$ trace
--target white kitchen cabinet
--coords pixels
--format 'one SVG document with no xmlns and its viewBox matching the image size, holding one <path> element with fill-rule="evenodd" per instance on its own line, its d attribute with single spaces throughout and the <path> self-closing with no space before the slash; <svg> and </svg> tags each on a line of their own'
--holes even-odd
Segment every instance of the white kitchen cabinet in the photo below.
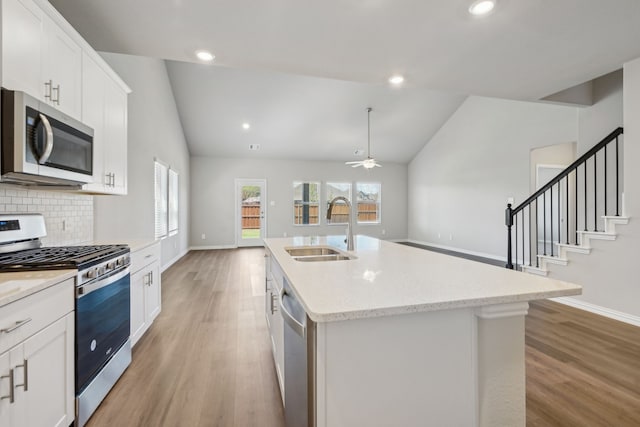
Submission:
<svg viewBox="0 0 640 427">
<path fill-rule="evenodd" d="M 161 311 L 161 287 L 160 264 L 160 242 L 156 243 L 131 253 L 131 334 L 132 347 L 148 329 Z"/>
<path fill-rule="evenodd" d="M 37 98 L 54 106 L 63 112 L 75 118 L 80 118 L 81 108 L 81 47 L 32 0 L 2 0 L 2 8 L 2 86 L 9 89 L 24 91 Z"/>
<path fill-rule="evenodd" d="M 93 182 L 85 185 L 82 191 L 104 194 L 127 194 L 127 94 L 103 69 L 91 56 L 83 52 L 82 61 L 82 120 L 94 129 L 94 147 Z"/>
<path fill-rule="evenodd" d="M 55 426 L 66 427 L 73 423 L 75 416 L 74 347 L 73 279 L 72 279 L 0 308 L 0 327 L 4 330 L 0 334 L 8 336 L 4 344 L 10 342 L 12 334 L 16 339 L 29 334 L 43 322 L 50 324 L 0 354 L 0 426 L 23 426 L 44 427 Z M 58 318 L 61 312 L 68 313 Z"/>
<path fill-rule="evenodd" d="M 279 297 L 283 284 L 283 274 L 281 268 L 273 259 L 268 252 L 265 258 L 265 288 L 266 292 L 265 299 L 265 306 L 267 326 L 269 330 L 276 372 L 281 393 L 281 397 L 284 404 L 284 324 L 283 319 L 280 313 Z"/>
</svg>

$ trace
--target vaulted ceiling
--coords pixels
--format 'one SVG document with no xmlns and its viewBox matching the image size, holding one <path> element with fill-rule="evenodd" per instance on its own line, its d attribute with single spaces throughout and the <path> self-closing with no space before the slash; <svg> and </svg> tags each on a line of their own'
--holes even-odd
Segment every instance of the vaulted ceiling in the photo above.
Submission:
<svg viewBox="0 0 640 427">
<path fill-rule="evenodd" d="M 354 148 L 366 148 L 366 107 L 372 106 L 372 152 L 382 160 L 406 162 L 425 144 L 468 94 L 534 101 L 620 68 L 624 62 L 640 56 L 640 3 L 636 0 L 527 0 L 498 0 L 495 11 L 481 19 L 467 13 L 471 0 L 328 0 L 317 2 L 294 0 L 253 1 L 245 0 L 50 0 L 53 4 L 97 50 L 169 59 L 168 68 L 191 152 L 197 155 L 242 155 L 248 142 L 261 144 L 261 156 L 286 158 L 351 159 Z M 193 52 L 204 48 L 217 55 L 213 66 L 198 65 Z M 390 89 L 386 79 L 395 72 L 406 76 L 403 87 Z M 248 133 L 239 127 L 244 120 L 252 124 Z"/>
</svg>

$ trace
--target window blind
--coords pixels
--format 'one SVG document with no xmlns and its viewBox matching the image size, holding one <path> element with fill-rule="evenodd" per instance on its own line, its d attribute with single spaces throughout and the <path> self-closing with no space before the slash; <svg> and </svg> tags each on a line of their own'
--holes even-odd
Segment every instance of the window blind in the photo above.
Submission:
<svg viewBox="0 0 640 427">
<path fill-rule="evenodd" d="M 178 229 L 178 205 L 179 199 L 178 194 L 179 190 L 178 183 L 178 174 L 174 169 L 169 169 L 169 183 L 168 206 L 168 229 L 170 236 L 176 233 Z"/>
<path fill-rule="evenodd" d="M 167 184 L 168 177 L 167 170 L 167 166 L 155 160 L 155 176 L 154 180 L 155 188 L 155 238 L 158 239 L 167 236 L 168 232 L 168 191 Z"/>
</svg>

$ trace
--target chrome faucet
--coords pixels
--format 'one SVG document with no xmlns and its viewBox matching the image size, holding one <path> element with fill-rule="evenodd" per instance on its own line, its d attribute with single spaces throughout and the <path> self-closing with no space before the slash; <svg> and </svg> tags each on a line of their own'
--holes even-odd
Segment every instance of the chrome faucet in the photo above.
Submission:
<svg viewBox="0 0 640 427">
<path fill-rule="evenodd" d="M 334 206 L 337 201 L 341 201 L 345 202 L 348 207 L 349 213 L 348 212 L 347 235 L 345 241 L 347 244 L 347 250 L 350 251 L 354 250 L 353 225 L 352 221 L 351 208 L 351 203 L 346 197 L 342 196 L 335 196 L 329 203 L 327 214 L 327 221 L 331 220 L 332 212 Z"/>
</svg>

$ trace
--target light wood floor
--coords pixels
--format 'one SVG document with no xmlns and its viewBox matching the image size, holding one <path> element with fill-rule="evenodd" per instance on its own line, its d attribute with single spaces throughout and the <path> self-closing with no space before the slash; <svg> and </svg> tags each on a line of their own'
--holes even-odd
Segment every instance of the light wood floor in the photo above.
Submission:
<svg viewBox="0 0 640 427">
<path fill-rule="evenodd" d="M 88 427 L 115 426 L 239 426 L 284 427 L 283 411 L 272 360 L 264 316 L 263 249 L 192 251 L 162 275 L 162 312 L 148 332 L 133 349 L 133 362 L 88 423 Z M 532 304 L 526 325 L 527 385 L 527 425 L 537 427 L 640 426 L 640 329 L 545 300 Z"/>
</svg>

